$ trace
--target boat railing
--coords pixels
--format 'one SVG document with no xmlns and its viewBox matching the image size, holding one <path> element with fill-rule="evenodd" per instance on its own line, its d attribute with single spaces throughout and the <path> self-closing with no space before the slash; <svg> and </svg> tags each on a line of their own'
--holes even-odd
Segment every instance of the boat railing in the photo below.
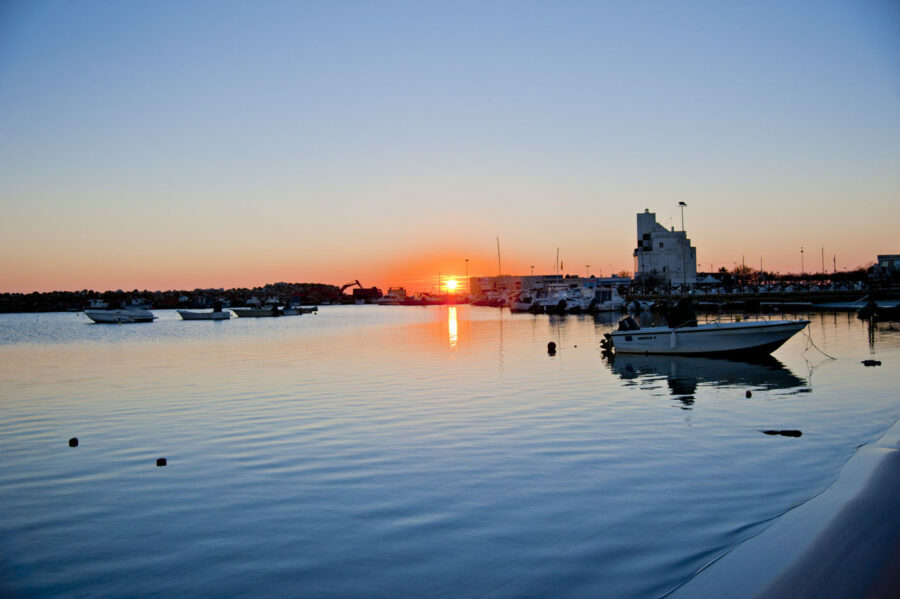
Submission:
<svg viewBox="0 0 900 599">
<path fill-rule="evenodd" d="M 750 321 L 802 320 L 802 315 L 781 313 L 755 313 L 751 314 L 745 313 L 702 313 L 697 315 L 698 324 L 720 324 Z"/>
</svg>

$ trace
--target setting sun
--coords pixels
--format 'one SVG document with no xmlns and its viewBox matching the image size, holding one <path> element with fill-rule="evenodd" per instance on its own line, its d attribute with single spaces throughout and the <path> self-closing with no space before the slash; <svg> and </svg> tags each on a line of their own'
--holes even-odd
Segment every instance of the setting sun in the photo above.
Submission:
<svg viewBox="0 0 900 599">
<path fill-rule="evenodd" d="M 457 281 L 453 279 L 446 281 L 446 287 L 448 291 L 449 292 L 453 292 L 457 289 L 458 285 Z"/>
</svg>

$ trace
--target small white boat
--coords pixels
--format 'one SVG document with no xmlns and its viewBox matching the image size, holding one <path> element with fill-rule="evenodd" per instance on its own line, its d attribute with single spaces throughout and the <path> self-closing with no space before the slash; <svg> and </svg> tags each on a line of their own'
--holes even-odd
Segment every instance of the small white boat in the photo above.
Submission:
<svg viewBox="0 0 900 599">
<path fill-rule="evenodd" d="M 597 312 L 616 311 L 620 312 L 625 310 L 626 306 L 626 300 L 620 296 L 615 286 L 597 287 L 594 291 L 594 297 L 590 306 L 590 311 Z"/>
<path fill-rule="evenodd" d="M 96 323 L 108 323 L 115 324 L 130 323 L 151 322 L 157 318 L 151 311 L 144 309 L 129 308 L 127 309 L 98 309 L 94 310 L 90 309 L 84 310 L 84 314 Z"/>
<path fill-rule="evenodd" d="M 792 336 L 808 325 L 809 320 L 796 320 L 750 321 L 701 324 L 696 326 L 640 328 L 630 316 L 620 323 L 619 330 L 606 334 L 601 346 L 607 350 L 613 350 L 617 353 L 699 355 L 768 354 L 779 347 Z"/>
<path fill-rule="evenodd" d="M 176 310 L 183 320 L 226 320 L 231 318 L 231 313 L 228 311 L 221 311 L 200 312 L 178 309 L 180 310 Z"/>
<path fill-rule="evenodd" d="M 535 301 L 534 295 L 529 292 L 523 292 L 518 295 L 515 298 L 510 304 L 510 311 L 513 313 L 530 312 Z"/>
</svg>

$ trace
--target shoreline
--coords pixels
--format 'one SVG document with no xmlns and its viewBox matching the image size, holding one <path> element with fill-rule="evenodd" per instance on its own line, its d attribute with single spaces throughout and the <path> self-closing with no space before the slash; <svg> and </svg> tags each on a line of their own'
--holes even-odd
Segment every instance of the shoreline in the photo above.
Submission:
<svg viewBox="0 0 900 599">
<path fill-rule="evenodd" d="M 800 598 L 854 598 L 867 599 L 896 597 L 900 586 L 900 512 L 897 508 L 900 495 L 900 420 L 888 428 L 878 440 L 863 446 L 845 463 L 834 483 L 823 492 L 779 517 L 766 530 L 742 543 L 720 558 L 702 569 L 690 580 L 666 596 L 674 599 L 717 597 L 775 599 Z"/>
</svg>

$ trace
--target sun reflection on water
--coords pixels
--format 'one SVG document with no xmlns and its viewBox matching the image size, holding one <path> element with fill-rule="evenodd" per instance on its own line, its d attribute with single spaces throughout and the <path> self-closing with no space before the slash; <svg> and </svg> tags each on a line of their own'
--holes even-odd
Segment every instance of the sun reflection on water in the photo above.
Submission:
<svg viewBox="0 0 900 599">
<path fill-rule="evenodd" d="M 454 306 L 450 306 L 448 310 L 448 320 L 449 342 L 451 349 L 456 350 L 458 345 L 458 331 L 457 308 Z"/>
</svg>

